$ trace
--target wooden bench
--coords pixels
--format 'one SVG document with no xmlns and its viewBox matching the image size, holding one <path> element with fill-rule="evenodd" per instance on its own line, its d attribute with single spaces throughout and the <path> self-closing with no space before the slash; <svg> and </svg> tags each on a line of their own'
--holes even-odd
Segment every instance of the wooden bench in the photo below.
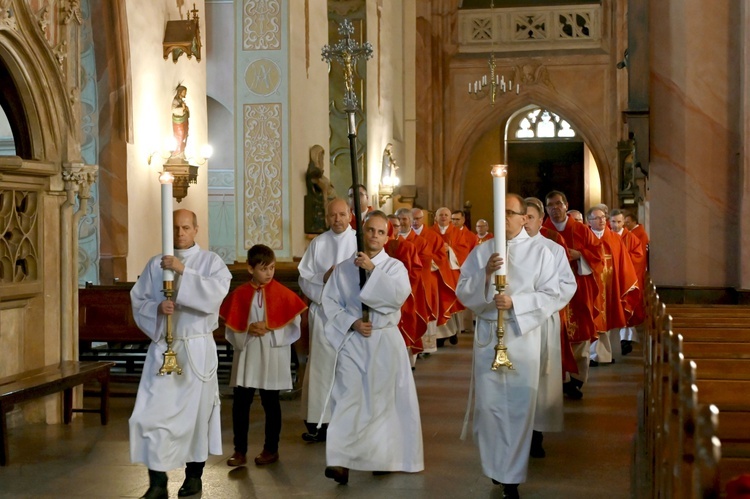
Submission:
<svg viewBox="0 0 750 499">
<path fill-rule="evenodd" d="M 750 307 L 732 306 L 664 305 L 659 299 L 655 286 L 650 281 L 646 289 L 648 315 L 644 345 L 644 397 L 642 427 L 645 437 L 645 469 L 641 468 L 654 497 L 719 497 L 729 480 L 740 474 L 750 472 L 750 402 L 744 400 L 742 396 L 750 392 Z"/>
<path fill-rule="evenodd" d="M 60 392 L 64 393 L 63 415 L 65 424 L 71 423 L 73 412 L 89 412 L 100 413 L 101 425 L 107 425 L 109 416 L 109 388 L 110 370 L 114 363 L 110 362 L 84 362 L 66 361 L 60 363 L 29 371 L 0 379 L 0 466 L 7 465 L 9 457 L 9 450 L 6 415 L 16 404 Z M 72 408 L 73 388 L 96 379 L 100 384 L 100 409 Z"/>
</svg>

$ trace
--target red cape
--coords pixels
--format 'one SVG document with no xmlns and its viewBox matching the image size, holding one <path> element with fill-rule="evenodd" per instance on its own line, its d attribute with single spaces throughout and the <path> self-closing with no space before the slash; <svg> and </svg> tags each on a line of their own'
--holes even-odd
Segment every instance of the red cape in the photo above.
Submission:
<svg viewBox="0 0 750 499">
<path fill-rule="evenodd" d="M 295 317 L 305 311 L 307 307 L 298 295 L 274 279 L 260 289 L 263 294 L 266 326 L 272 331 L 283 327 L 293 321 Z M 237 332 L 247 332 L 249 325 L 250 307 L 257 288 L 251 283 L 246 283 L 237 288 L 225 298 L 220 308 L 219 315 L 231 329 Z"/>
<path fill-rule="evenodd" d="M 642 296 L 638 284 L 638 278 L 629 255 L 628 251 L 619 235 L 605 227 L 601 247 L 604 257 L 604 271 L 596 275 L 600 280 L 600 291 L 596 300 L 605 311 L 605 327 L 602 331 L 625 327 L 640 303 Z"/>
</svg>

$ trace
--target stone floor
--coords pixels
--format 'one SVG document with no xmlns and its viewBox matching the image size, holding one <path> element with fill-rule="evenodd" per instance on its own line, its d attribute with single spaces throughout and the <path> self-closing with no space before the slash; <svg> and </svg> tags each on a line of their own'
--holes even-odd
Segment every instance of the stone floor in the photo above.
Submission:
<svg viewBox="0 0 750 499">
<path fill-rule="evenodd" d="M 446 346 L 428 358 L 418 362 L 415 377 L 421 408 L 425 457 L 425 471 L 417 474 L 392 474 L 378 477 L 366 472 L 351 471 L 349 485 L 341 486 L 323 476 L 325 461 L 325 444 L 306 444 L 299 438 L 304 429 L 299 417 L 299 399 L 282 401 L 283 424 L 279 463 L 264 467 L 250 466 L 232 469 L 224 464 L 232 452 L 231 399 L 225 399 L 222 408 L 225 456 L 210 456 L 205 469 L 203 498 L 324 498 L 343 497 L 366 498 L 454 498 L 501 497 L 501 488 L 482 475 L 477 449 L 470 440 L 460 441 L 459 436 L 467 400 L 471 359 L 471 336 L 463 333 L 457 346 Z M 613 365 L 592 368 L 589 383 L 584 387 L 585 397 L 579 401 L 565 400 L 566 431 L 559 434 L 545 434 L 546 459 L 531 459 L 528 480 L 519 490 L 523 498 L 602 498 L 613 499 L 635 497 L 631 490 L 631 474 L 637 417 L 637 392 L 641 376 L 640 349 Z M 10 430 L 10 465 L 0 468 L 0 498 L 96 498 L 139 497 L 148 487 L 145 467 L 129 463 L 127 420 L 134 402 L 132 395 L 112 398 L 112 417 L 109 426 L 100 427 L 97 415 L 78 415 L 71 425 L 28 425 Z M 263 412 L 257 399 L 251 414 L 251 455 L 262 448 Z M 181 469 L 169 473 L 171 497 L 175 497 L 184 477 Z M 130 386 L 117 386 L 119 390 L 132 391 Z"/>
</svg>

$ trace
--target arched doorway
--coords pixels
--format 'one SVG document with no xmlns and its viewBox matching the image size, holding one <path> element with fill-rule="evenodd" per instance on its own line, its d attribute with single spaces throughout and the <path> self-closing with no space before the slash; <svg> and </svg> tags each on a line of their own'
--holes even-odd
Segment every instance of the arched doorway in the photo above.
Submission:
<svg viewBox="0 0 750 499">
<path fill-rule="evenodd" d="M 463 201 L 471 205 L 472 219 L 492 220 L 492 186 L 490 180 L 490 165 L 497 162 L 508 163 L 508 190 L 522 195 L 543 198 L 551 189 L 563 190 L 568 196 L 571 208 L 582 209 L 602 201 L 602 181 L 595 157 L 582 134 L 571 120 L 546 107 L 530 104 L 518 109 L 482 135 L 476 142 L 469 156 L 463 178 Z"/>
</svg>

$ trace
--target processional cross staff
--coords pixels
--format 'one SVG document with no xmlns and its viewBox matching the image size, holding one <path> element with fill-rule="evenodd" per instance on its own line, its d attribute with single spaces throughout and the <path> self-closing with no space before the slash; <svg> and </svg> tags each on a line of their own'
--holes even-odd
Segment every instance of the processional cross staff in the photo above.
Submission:
<svg viewBox="0 0 750 499">
<path fill-rule="evenodd" d="M 372 57 L 373 51 L 372 45 L 368 42 L 359 43 L 352 39 L 354 28 L 350 20 L 346 19 L 339 25 L 338 33 L 343 37 L 335 45 L 331 46 L 327 44 L 322 47 L 322 60 L 330 64 L 331 60 L 335 60 L 343 66 L 345 84 L 344 105 L 348 118 L 348 135 L 350 150 L 352 181 L 352 193 L 354 197 L 354 211 L 356 222 L 357 253 L 364 251 L 363 230 L 361 216 L 361 209 L 359 201 L 359 186 L 356 144 L 357 136 L 355 115 L 358 108 L 358 102 L 354 89 L 354 67 L 359 59 L 363 58 L 366 60 Z M 360 288 L 364 287 L 367 277 L 365 269 L 359 268 Z M 363 321 L 368 322 L 368 307 L 363 303 Z"/>
</svg>

